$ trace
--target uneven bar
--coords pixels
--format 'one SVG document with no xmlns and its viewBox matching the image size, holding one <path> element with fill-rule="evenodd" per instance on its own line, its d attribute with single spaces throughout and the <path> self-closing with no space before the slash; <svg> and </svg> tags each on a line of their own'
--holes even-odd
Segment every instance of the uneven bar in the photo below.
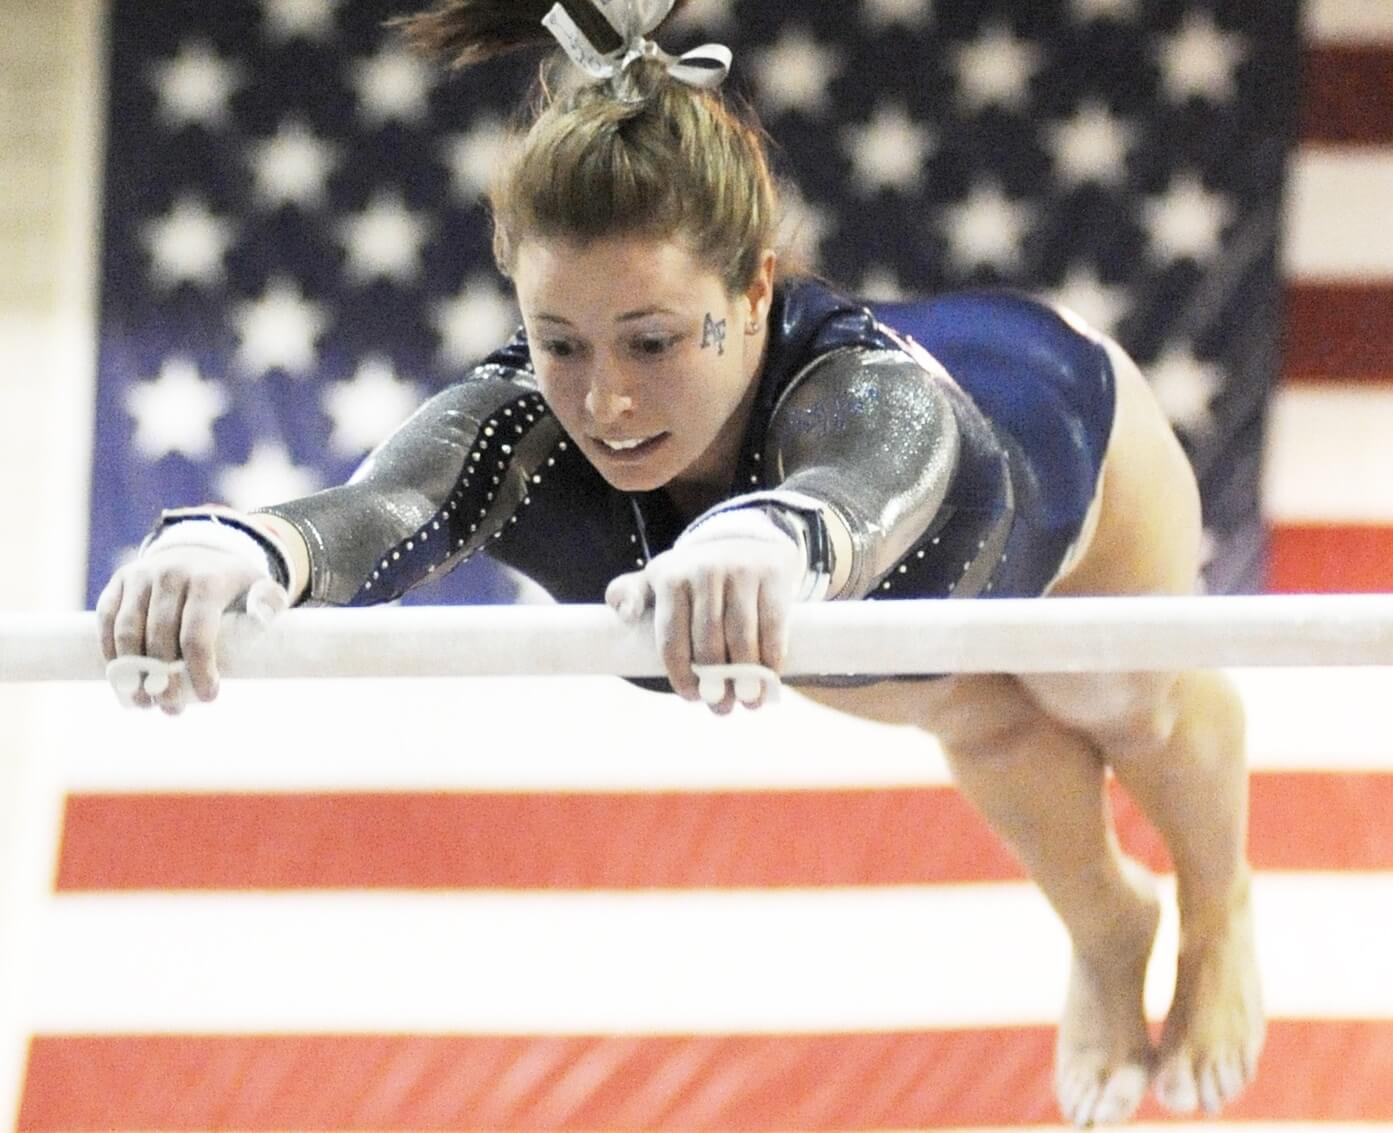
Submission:
<svg viewBox="0 0 1393 1133">
<path fill-rule="evenodd" d="M 1393 594 L 1213 597 L 1139 597 L 831 602 L 797 607 L 785 676 L 854 672 L 868 675 L 964 672 L 1113 672 L 1244 666 L 1393 665 Z M 661 675 L 662 669 L 650 625 L 626 626 L 606 607 L 595 605 L 503 607 L 439 607 L 297 610 L 284 615 L 265 631 L 257 631 L 245 617 L 230 614 L 224 625 L 222 669 L 227 676 L 257 678 L 327 678 L 516 675 Z M 0 614 L 0 682 L 103 679 L 93 614 Z"/>
</svg>

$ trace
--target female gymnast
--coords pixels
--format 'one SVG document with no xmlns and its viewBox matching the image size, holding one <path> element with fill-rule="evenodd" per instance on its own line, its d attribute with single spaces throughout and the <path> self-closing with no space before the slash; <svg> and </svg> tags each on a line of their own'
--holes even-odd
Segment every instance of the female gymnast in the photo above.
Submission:
<svg viewBox="0 0 1393 1133">
<path fill-rule="evenodd" d="M 97 603 L 105 657 L 183 658 L 192 693 L 205 702 L 217 694 L 216 634 L 222 613 L 237 606 L 263 618 L 288 605 L 384 602 L 479 550 L 519 569 L 563 602 L 608 602 L 626 621 L 651 616 L 672 690 L 690 700 L 704 695 L 692 665 L 754 662 L 779 670 L 793 602 L 908 597 L 1189 594 L 1196 586 L 1201 526 L 1191 469 L 1136 366 L 1117 345 L 1067 313 L 1012 295 L 956 295 L 874 311 L 818 282 L 776 271 L 776 196 L 758 127 L 716 93 L 731 56 L 718 44 L 670 57 L 651 38 L 674 0 L 443 0 L 403 23 L 414 42 L 466 66 L 521 47 L 557 42 L 584 78 L 549 87 L 543 106 L 491 189 L 497 262 L 514 284 L 524 326 L 513 339 L 425 405 L 370 456 L 350 483 L 247 515 L 211 507 L 165 512 L 139 558 L 116 573 Z M 1069 929 L 1073 968 L 1056 1049 L 1055 1087 L 1062 1112 L 1080 1126 L 1128 1119 L 1150 1088 L 1171 1111 L 1218 1110 L 1251 1080 L 1265 1031 L 1254 960 L 1245 841 L 1247 794 L 1240 702 L 1219 674 L 920 676 L 860 683 L 833 675 L 802 690 L 821 703 L 872 720 L 915 724 L 939 737 L 959 786 L 1014 851 Z M 1157 1047 L 1152 1048 L 1141 992 L 1159 915 L 1152 879 L 1118 850 L 1104 792 L 1109 767 L 1163 836 L 1176 868 L 1182 935 L 1175 995 Z M 720 683 L 714 710 L 761 703 L 760 689 Z M 137 702 L 177 712 L 186 689 L 181 681 Z"/>
</svg>

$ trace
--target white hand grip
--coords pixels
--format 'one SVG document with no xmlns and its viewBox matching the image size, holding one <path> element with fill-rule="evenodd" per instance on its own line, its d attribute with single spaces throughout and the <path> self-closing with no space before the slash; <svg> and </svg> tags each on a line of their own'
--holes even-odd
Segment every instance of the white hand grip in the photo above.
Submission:
<svg viewBox="0 0 1393 1133">
<path fill-rule="evenodd" d="M 727 664 L 693 665 L 693 670 L 699 679 L 699 693 L 706 704 L 718 704 L 724 698 L 727 680 L 733 682 L 736 699 L 744 702 L 755 701 L 763 691 L 764 703 L 775 703 L 779 698 L 781 682 L 779 675 L 773 670 L 761 665 L 750 663 L 731 663 Z"/>
</svg>

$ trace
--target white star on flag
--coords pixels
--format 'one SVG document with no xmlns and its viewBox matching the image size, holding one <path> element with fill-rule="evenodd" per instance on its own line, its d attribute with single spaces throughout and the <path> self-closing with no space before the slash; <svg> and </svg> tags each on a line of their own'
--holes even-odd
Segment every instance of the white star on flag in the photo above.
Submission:
<svg viewBox="0 0 1393 1133">
<path fill-rule="evenodd" d="M 669 26 L 676 31 L 684 32 L 698 29 L 708 33 L 728 31 L 735 26 L 735 22 L 732 7 L 733 0 L 689 0 L 672 15 L 671 25 L 664 24 L 665 32 Z"/>
<path fill-rule="evenodd" d="M 262 0 L 267 31 L 272 39 L 283 42 L 297 37 L 320 42 L 327 40 L 333 31 L 335 10 L 340 0 Z"/>
<path fill-rule="evenodd" d="M 1218 249 L 1222 232 L 1229 220 L 1232 209 L 1224 195 L 1208 191 L 1194 174 L 1186 173 L 1175 177 L 1164 194 L 1147 198 L 1143 203 L 1143 221 L 1155 254 L 1165 263 L 1188 258 L 1196 262 L 1208 261 Z"/>
<path fill-rule="evenodd" d="M 1143 369 L 1164 412 L 1174 427 L 1192 437 L 1202 436 L 1213 426 L 1212 401 L 1223 384 L 1224 375 L 1221 366 L 1201 360 L 1187 347 L 1175 345 L 1169 347 L 1153 362 Z"/>
<path fill-rule="evenodd" d="M 828 86 L 842 67 L 840 53 L 832 47 L 818 42 L 803 27 L 785 29 L 774 44 L 755 53 L 752 65 L 760 95 L 760 106 L 763 113 L 773 116 L 795 110 L 815 115 L 826 110 L 828 103 Z"/>
<path fill-rule="evenodd" d="M 173 59 L 154 64 L 152 69 L 161 115 L 175 128 L 195 123 L 213 126 L 224 123 L 228 115 L 228 101 L 232 94 L 242 83 L 243 68 L 222 59 L 202 42 L 183 43 Z"/>
<path fill-rule="evenodd" d="M 238 365 L 253 378 L 259 378 L 272 369 L 279 368 L 294 376 L 307 376 L 317 361 L 315 341 L 327 328 L 329 321 L 322 305 L 306 299 L 299 287 L 284 280 L 274 280 L 259 299 L 235 305 L 233 317 L 239 341 L 237 359 Z"/>
<path fill-rule="evenodd" d="M 867 194 L 883 188 L 906 192 L 915 191 L 922 179 L 924 162 L 934 145 L 932 131 L 912 119 L 900 105 L 878 105 L 870 122 L 847 127 L 842 134 L 842 145 L 852 161 L 853 178 L 859 190 Z"/>
<path fill-rule="evenodd" d="M 914 30 L 928 27 L 931 17 L 931 0 L 863 0 L 861 15 L 866 24 L 874 30 L 878 31 L 893 27 L 899 27 Z"/>
<path fill-rule="evenodd" d="M 871 267 L 863 276 L 857 294 L 865 299 L 875 302 L 897 302 L 905 299 L 906 295 L 895 272 L 886 266 Z"/>
<path fill-rule="evenodd" d="M 1096 101 L 1084 100 L 1070 118 L 1050 124 L 1044 129 L 1055 158 L 1055 171 L 1066 184 L 1074 185 L 1091 182 L 1101 185 L 1120 184 L 1125 179 L 1127 155 L 1135 140 L 1135 129 L 1129 122 L 1111 113 L 1107 107 Z"/>
<path fill-rule="evenodd" d="M 995 184 L 980 183 L 973 186 L 966 200 L 945 208 L 948 218 L 943 230 L 954 262 L 967 272 L 984 265 L 1008 272 L 1019 264 L 1022 240 L 1031 222 L 1033 210 L 1022 201 L 1013 201 Z"/>
<path fill-rule="evenodd" d="M 307 208 L 324 204 L 326 197 L 326 180 L 339 160 L 339 148 L 318 138 L 304 121 L 291 120 L 280 124 L 274 137 L 250 143 L 251 161 L 256 184 L 255 191 L 262 204 L 271 207 L 292 203 Z"/>
<path fill-rule="evenodd" d="M 832 232 L 835 226 L 835 217 L 832 209 L 808 200 L 795 185 L 785 186 L 782 202 L 782 214 L 776 238 L 777 245 L 788 249 L 794 263 L 813 271 L 821 260 L 821 244 Z"/>
<path fill-rule="evenodd" d="M 420 404 L 422 397 L 417 386 L 399 379 L 389 358 L 374 355 L 363 359 L 350 380 L 333 383 L 325 391 L 322 398 L 323 409 L 334 423 L 329 447 L 339 456 L 352 458 L 361 456 L 377 445 Z"/>
<path fill-rule="evenodd" d="M 489 276 L 478 275 L 469 280 L 455 296 L 434 306 L 433 323 L 442 340 L 440 352 L 443 361 L 453 367 L 462 368 L 476 363 L 483 357 L 497 348 L 519 324 L 516 307 Z"/>
<path fill-rule="evenodd" d="M 142 239 L 151 258 L 151 278 L 158 285 L 169 288 L 183 281 L 213 286 L 224 277 L 224 255 L 235 239 L 236 227 L 231 221 L 215 216 L 199 197 L 181 196 L 167 214 L 143 226 Z"/>
<path fill-rule="evenodd" d="M 979 110 L 992 105 L 1008 109 L 1022 107 L 1029 92 L 1030 79 L 1040 64 L 1040 49 L 1033 44 L 1016 36 L 1005 25 L 993 23 L 982 30 L 977 39 L 958 48 L 953 56 L 959 82 L 960 96 L 970 110 Z"/>
<path fill-rule="evenodd" d="M 351 67 L 352 81 L 357 92 L 362 116 L 371 125 L 377 126 L 393 120 L 409 124 L 422 121 L 426 116 L 431 78 L 429 69 L 421 58 L 405 48 L 388 45 L 368 59 L 355 62 Z"/>
<path fill-rule="evenodd" d="M 486 191 L 506 149 L 511 132 L 501 118 L 491 113 L 481 113 L 467 131 L 451 134 L 445 140 L 442 147 L 446 163 L 450 169 L 452 191 L 455 196 L 472 205 L 481 193 Z"/>
<path fill-rule="evenodd" d="M 1243 37 L 1222 31 L 1208 12 L 1188 11 L 1178 34 L 1162 38 L 1159 56 L 1164 88 L 1174 101 L 1181 102 L 1193 96 L 1219 103 L 1231 100 L 1236 92 L 1234 72 L 1247 53 Z"/>
<path fill-rule="evenodd" d="M 1111 20 L 1122 22 L 1134 20 L 1139 14 L 1138 6 L 1139 0 L 1070 0 L 1070 10 L 1075 21 L 1086 24 L 1098 20 Z"/>
<path fill-rule="evenodd" d="M 202 379 L 195 363 L 186 357 L 172 356 L 163 361 L 159 378 L 134 383 L 128 388 L 125 398 L 126 409 L 137 425 L 133 444 L 146 459 L 152 462 L 176 451 L 194 460 L 207 458 L 214 450 L 213 423 L 227 411 L 228 398 L 219 383 Z"/>
<path fill-rule="evenodd" d="M 226 466 L 216 477 L 215 484 L 222 501 L 241 511 L 247 511 L 289 499 L 294 499 L 313 493 L 321 486 L 320 477 L 311 469 L 294 463 L 284 445 L 274 441 L 258 441 L 244 464 Z"/>
<path fill-rule="evenodd" d="M 1071 267 L 1060 285 L 1046 296 L 1050 301 L 1075 313 L 1092 327 L 1110 335 L 1115 333 L 1118 325 L 1129 309 L 1128 291 L 1125 287 L 1105 284 L 1093 270 L 1075 265 Z"/>
<path fill-rule="evenodd" d="M 428 225 L 418 214 L 408 209 L 398 193 L 377 192 L 363 211 L 349 216 L 341 225 L 341 236 L 348 252 L 347 271 L 357 282 L 384 277 L 403 284 L 419 274 L 421 249 L 428 235 Z"/>
</svg>

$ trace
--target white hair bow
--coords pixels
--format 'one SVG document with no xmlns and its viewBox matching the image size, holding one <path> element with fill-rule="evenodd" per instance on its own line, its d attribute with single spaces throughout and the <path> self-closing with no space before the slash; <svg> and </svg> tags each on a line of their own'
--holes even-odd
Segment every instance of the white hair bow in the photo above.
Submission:
<svg viewBox="0 0 1393 1133">
<path fill-rule="evenodd" d="M 678 57 L 667 54 L 648 36 L 671 11 L 676 0 L 586 0 L 601 14 L 622 40 L 621 46 L 607 53 L 600 52 L 558 1 L 541 20 L 574 63 L 597 80 L 611 80 L 622 97 L 624 73 L 631 64 L 642 57 L 661 60 L 673 78 L 692 86 L 708 89 L 718 86 L 728 74 L 733 59 L 730 50 L 722 44 L 706 44 L 691 50 Z"/>
</svg>

